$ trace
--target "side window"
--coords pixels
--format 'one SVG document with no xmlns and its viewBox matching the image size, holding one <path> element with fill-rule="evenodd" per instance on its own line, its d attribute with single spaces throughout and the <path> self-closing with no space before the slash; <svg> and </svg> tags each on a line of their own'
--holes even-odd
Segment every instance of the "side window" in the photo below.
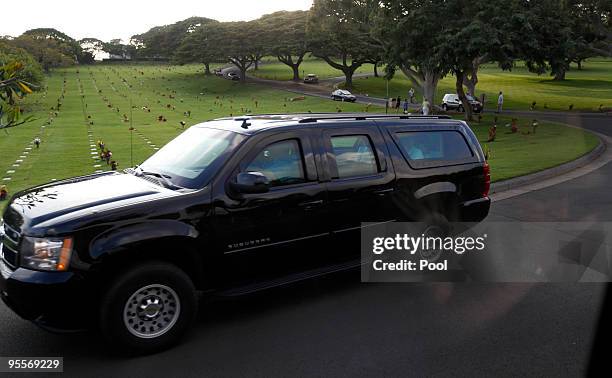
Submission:
<svg viewBox="0 0 612 378">
<path fill-rule="evenodd" d="M 331 137 L 331 143 L 337 166 L 338 174 L 338 178 L 344 178 L 373 175 L 378 173 L 378 169 L 376 160 L 370 140 L 367 135 L 349 135 L 345 136 L 337 136 Z"/>
<path fill-rule="evenodd" d="M 258 154 L 250 163 L 245 170 L 247 172 L 259 172 L 265 175 L 269 179 L 271 187 L 275 187 L 301 183 L 305 182 L 304 165 L 300 146 L 297 140 L 293 139 L 273 143 L 262 149 Z"/>
<path fill-rule="evenodd" d="M 474 155 L 462 135 L 458 132 L 454 131 L 419 131 L 417 132 L 403 132 L 397 134 L 402 151 L 405 156 L 408 160 L 434 160 L 455 161 L 470 158 Z"/>
</svg>

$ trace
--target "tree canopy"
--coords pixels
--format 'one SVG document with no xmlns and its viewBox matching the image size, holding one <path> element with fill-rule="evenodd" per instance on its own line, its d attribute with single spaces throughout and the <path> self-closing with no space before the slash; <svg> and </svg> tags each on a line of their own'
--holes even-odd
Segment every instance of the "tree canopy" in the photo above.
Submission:
<svg viewBox="0 0 612 378">
<path fill-rule="evenodd" d="M 139 56 L 143 57 L 160 58 L 164 58 L 168 59 L 172 58 L 186 36 L 194 31 L 200 26 L 210 23 L 214 23 L 218 21 L 203 17 L 192 17 L 173 24 L 155 27 L 144 33 L 132 36 L 131 41 L 131 45 L 137 46 Z"/>
<path fill-rule="evenodd" d="M 382 52 L 381 45 L 372 37 L 371 25 L 379 5 L 379 0 L 315 0 L 309 15 L 307 27 L 307 35 L 308 47 L 314 56 L 321 58 L 331 66 L 343 72 L 346 78 L 345 83 L 348 88 L 352 88 L 352 80 L 354 72 L 365 63 L 378 63 Z"/>
<path fill-rule="evenodd" d="M 262 16 L 259 21 L 266 30 L 264 39 L 265 43 L 268 47 L 268 52 L 276 57 L 282 63 L 290 67 L 293 72 L 293 80 L 296 81 L 300 80 L 299 71 L 299 67 L 308 52 L 308 47 L 306 41 L 306 27 L 308 16 L 308 11 L 298 11 L 292 12 L 282 11 Z"/>
<path fill-rule="evenodd" d="M 173 60 L 177 63 L 182 64 L 195 62 L 204 64 L 205 68 L 205 74 L 210 75 L 210 64 L 214 62 L 223 61 L 224 57 L 218 46 L 216 49 L 211 43 L 212 33 L 215 33 L 215 27 L 216 23 L 211 22 L 198 27 L 184 38 L 176 52 L 174 53 Z"/>
</svg>

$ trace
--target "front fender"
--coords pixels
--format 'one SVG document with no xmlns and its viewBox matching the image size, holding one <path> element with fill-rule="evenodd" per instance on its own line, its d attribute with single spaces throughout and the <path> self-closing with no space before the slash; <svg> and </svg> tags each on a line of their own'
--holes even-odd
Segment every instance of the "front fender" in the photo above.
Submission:
<svg viewBox="0 0 612 378">
<path fill-rule="evenodd" d="M 104 255 L 108 255 L 138 243 L 171 237 L 186 237 L 192 239 L 199 237 L 199 232 L 192 226 L 185 223 L 172 220 L 147 220 L 146 223 L 139 223 L 122 226 L 108 230 L 91 240 L 89 250 L 89 254 L 93 259 L 97 259 Z"/>
</svg>

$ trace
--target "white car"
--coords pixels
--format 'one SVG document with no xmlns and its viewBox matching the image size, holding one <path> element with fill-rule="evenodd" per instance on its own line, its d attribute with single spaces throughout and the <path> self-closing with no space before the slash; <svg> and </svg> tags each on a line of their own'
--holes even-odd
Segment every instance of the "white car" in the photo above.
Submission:
<svg viewBox="0 0 612 378">
<path fill-rule="evenodd" d="M 331 97 L 334 101 L 341 101 L 354 102 L 356 101 L 356 97 L 348 91 L 343 89 L 339 89 L 332 92 Z"/>
</svg>

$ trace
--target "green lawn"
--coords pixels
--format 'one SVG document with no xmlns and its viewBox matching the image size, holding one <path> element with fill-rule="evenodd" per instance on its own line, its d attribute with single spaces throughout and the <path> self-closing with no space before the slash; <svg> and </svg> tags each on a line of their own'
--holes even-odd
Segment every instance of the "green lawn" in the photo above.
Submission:
<svg viewBox="0 0 612 378">
<path fill-rule="evenodd" d="M 476 134 L 484 150 L 489 150 L 491 154 L 488 161 L 491 167 L 492 182 L 499 181 L 543 170 L 575 159 L 583 155 L 597 146 L 599 142 L 598 138 L 592 134 L 573 128 L 558 124 L 538 122 L 536 133 L 524 134 L 522 132 L 532 131 L 531 124 L 533 120 L 519 119 L 518 124 L 520 129 L 519 133 L 510 133 L 510 127 L 505 126 L 511 124 L 511 117 L 499 117 L 496 137 L 494 142 L 487 143 L 489 129 L 493 122 L 494 115 L 486 115 L 480 123 L 473 121 L 470 125 Z"/>
<path fill-rule="evenodd" d="M 503 91 L 505 95 L 505 105 L 506 109 L 528 110 L 532 102 L 536 101 L 536 108 L 540 110 L 568 110 L 572 103 L 574 110 L 598 110 L 600 105 L 612 109 L 612 59 L 597 58 L 586 61 L 580 71 L 575 65 L 567 74 L 567 81 L 556 82 L 547 74 L 539 76 L 530 72 L 520 63 L 510 71 L 503 71 L 493 64 L 483 66 L 479 73 L 479 82 L 477 86 L 477 94 L 485 93 L 488 107 L 496 105 L 498 91 Z M 386 83 L 383 78 L 354 78 L 354 92 L 382 98 L 387 97 Z M 290 80 L 292 77 L 291 68 L 270 58 L 254 75 L 260 77 L 278 80 Z M 322 78 L 342 76 L 342 72 L 334 69 L 321 60 L 310 58 L 304 62 L 301 69 L 307 73 L 316 73 Z M 405 98 L 412 84 L 400 71 L 389 83 L 389 96 Z M 435 101 L 440 102 L 444 93 L 455 93 L 454 76 L 449 76 L 440 81 Z M 371 63 L 360 68 L 357 73 L 372 73 L 373 69 Z M 417 98 L 421 101 L 422 95 L 417 93 Z"/>
<path fill-rule="evenodd" d="M 54 71 L 46 80 L 47 89 L 27 97 L 25 108 L 38 119 L 19 127 L 0 132 L 0 183 L 7 185 L 10 193 L 35 185 L 72 176 L 92 173 L 98 170 L 109 170 L 108 166 L 97 158 L 96 141 L 103 140 L 121 169 L 130 166 L 130 123 L 124 121 L 124 116 L 133 118 L 133 163 L 137 165 L 182 131 L 181 121 L 186 122 L 186 127 L 207 120 L 224 116 L 257 113 L 364 111 L 364 105 L 337 102 L 313 97 L 291 101 L 296 95 L 288 92 L 263 88 L 254 84 L 242 84 L 215 77 L 206 77 L 201 74 L 202 66 L 126 65 L 97 65 Z M 504 127 L 500 126 L 498 140 L 490 145 L 494 155 L 491 160 L 493 179 L 498 180 L 547 168 L 578 157 L 594 147 L 597 142 L 595 137 L 582 131 L 551 124 L 541 124 L 536 135 L 504 135 Z M 482 125 L 473 125 L 481 141 L 485 141 L 490 119 L 485 118 Z M 37 150 L 31 143 L 38 134 L 43 141 Z M 63 97 L 60 111 L 52 110 L 63 92 Z M 0 211 L 7 204 L 0 201 Z M 160 116 L 167 121 L 157 121 Z M 191 116 L 184 115 L 190 110 Z"/>
<path fill-rule="evenodd" d="M 248 73 L 260 78 L 285 81 L 293 79 L 293 73 L 290 67 L 280 62 L 275 58 L 270 57 L 262 59 L 262 63 L 257 71 L 253 70 Z M 302 78 L 308 74 L 316 74 L 320 79 L 324 79 L 343 76 L 343 72 L 330 66 L 324 61 L 315 58 L 307 57 L 300 66 L 300 77 Z M 373 64 L 365 64 L 356 71 L 356 74 L 365 73 L 373 73 Z M 379 73 L 383 70 L 379 68 Z"/>
</svg>

